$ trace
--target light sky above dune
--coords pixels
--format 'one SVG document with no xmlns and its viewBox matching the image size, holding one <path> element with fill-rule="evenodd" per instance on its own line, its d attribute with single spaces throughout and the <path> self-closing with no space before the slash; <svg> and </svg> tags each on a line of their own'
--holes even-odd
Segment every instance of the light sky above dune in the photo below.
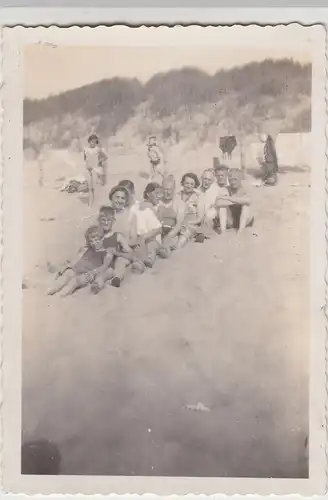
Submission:
<svg viewBox="0 0 328 500">
<path fill-rule="evenodd" d="M 289 39 L 285 36 L 276 36 L 266 37 L 261 34 L 262 39 L 255 40 L 251 47 L 249 42 L 244 44 L 242 39 L 234 40 L 234 44 L 223 44 L 217 47 L 191 46 L 127 46 L 123 47 L 115 46 L 110 47 L 98 46 L 58 46 L 54 48 L 50 45 L 38 44 L 27 46 L 24 53 L 24 96 L 37 99 L 42 98 L 98 81 L 115 77 L 138 78 L 141 82 L 145 82 L 158 72 L 163 72 L 184 67 L 196 67 L 211 75 L 221 69 L 227 69 L 256 61 L 261 61 L 267 58 L 275 59 L 290 58 L 302 63 L 306 63 L 311 61 L 309 46 L 306 39 L 293 38 Z"/>
</svg>

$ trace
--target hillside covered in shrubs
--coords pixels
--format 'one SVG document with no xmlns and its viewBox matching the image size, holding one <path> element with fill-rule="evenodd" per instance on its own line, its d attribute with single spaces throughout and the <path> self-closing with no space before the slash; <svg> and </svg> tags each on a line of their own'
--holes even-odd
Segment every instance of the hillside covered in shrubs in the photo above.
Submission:
<svg viewBox="0 0 328 500">
<path fill-rule="evenodd" d="M 238 134 L 247 135 L 261 131 L 263 124 L 274 126 L 279 132 L 308 132 L 311 126 L 311 65 L 302 65 L 289 59 L 276 61 L 268 60 L 226 70 L 221 70 L 212 76 L 195 68 L 185 68 L 155 75 L 143 85 L 137 79 L 115 78 L 98 82 L 40 100 L 25 99 L 24 104 L 24 147 L 31 147 L 38 151 L 46 144 L 54 148 L 70 147 L 73 141 L 84 140 L 92 132 L 96 132 L 104 142 L 115 139 L 127 145 L 145 140 L 148 135 L 154 133 L 166 140 L 179 141 L 192 137 L 196 145 L 206 141 L 216 141 L 218 136 Z"/>
</svg>

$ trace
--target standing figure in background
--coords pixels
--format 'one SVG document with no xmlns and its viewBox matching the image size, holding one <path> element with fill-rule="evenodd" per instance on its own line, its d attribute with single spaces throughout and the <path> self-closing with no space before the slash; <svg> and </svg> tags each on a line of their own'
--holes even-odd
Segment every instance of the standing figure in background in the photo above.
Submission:
<svg viewBox="0 0 328 500">
<path fill-rule="evenodd" d="M 93 134 L 88 137 L 88 146 L 84 149 L 83 154 L 85 166 L 87 171 L 87 175 L 89 191 L 89 206 L 93 206 L 96 196 L 97 185 L 100 184 L 104 186 L 106 182 L 106 166 L 107 156 L 103 149 L 100 147 L 98 135 Z"/>
<path fill-rule="evenodd" d="M 165 169 L 166 161 L 164 151 L 158 146 L 156 136 L 150 136 L 148 143 L 148 150 L 147 154 L 150 162 L 150 173 L 149 182 L 155 182 L 162 183 L 163 179 L 165 175 Z"/>
<path fill-rule="evenodd" d="M 264 185 L 269 186 L 275 186 L 278 181 L 278 170 L 279 172 L 278 160 L 275 145 L 271 135 L 266 136 L 261 134 L 260 139 L 264 144 L 263 157 L 259 159 L 262 171 L 262 180 Z"/>
<path fill-rule="evenodd" d="M 236 137 L 234 136 L 225 136 L 220 138 L 220 141 L 219 145 L 223 155 L 223 158 L 231 160 L 232 156 L 232 152 L 233 152 L 237 145 Z"/>
</svg>

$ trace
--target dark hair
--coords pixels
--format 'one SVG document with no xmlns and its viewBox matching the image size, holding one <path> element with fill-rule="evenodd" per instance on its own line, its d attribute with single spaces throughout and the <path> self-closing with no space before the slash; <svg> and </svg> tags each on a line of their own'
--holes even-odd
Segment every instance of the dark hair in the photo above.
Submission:
<svg viewBox="0 0 328 500">
<path fill-rule="evenodd" d="M 215 171 L 228 171 L 229 169 L 229 167 L 223 164 L 218 164 L 220 165 L 216 165 L 214 168 Z"/>
<path fill-rule="evenodd" d="M 148 199 L 148 195 L 157 189 L 161 189 L 161 185 L 155 182 L 151 182 L 147 184 L 144 190 L 143 195 L 144 200 L 146 200 Z"/>
<path fill-rule="evenodd" d="M 127 207 L 129 204 L 131 196 L 129 191 L 125 186 L 119 185 L 117 185 L 113 187 L 109 193 L 109 199 L 112 200 L 113 195 L 117 192 L 119 191 L 124 192 L 127 198 Z"/>
<path fill-rule="evenodd" d="M 85 238 L 87 242 L 88 242 L 91 236 L 96 235 L 101 235 L 101 231 L 99 227 L 94 225 L 94 226 L 89 227 L 85 232 Z"/>
<path fill-rule="evenodd" d="M 118 186 L 122 186 L 129 190 L 130 192 L 134 194 L 135 192 L 135 187 L 134 183 L 130 180 L 126 179 L 119 181 Z"/>
<path fill-rule="evenodd" d="M 237 175 L 240 179 L 241 181 L 242 179 L 242 173 L 241 169 L 237 168 L 233 168 L 229 169 L 229 176 L 231 176 L 233 174 Z"/>
<path fill-rule="evenodd" d="M 103 214 L 107 216 L 114 217 L 115 217 L 115 210 L 110 206 L 101 206 L 99 210 L 99 215 Z"/>
<path fill-rule="evenodd" d="M 183 185 L 185 181 L 186 178 L 188 177 L 194 180 L 195 186 L 195 188 L 198 188 L 200 186 L 200 182 L 196 174 L 192 173 L 193 172 L 188 172 L 183 175 L 181 181 L 181 185 Z"/>
<path fill-rule="evenodd" d="M 97 144 L 99 144 L 99 137 L 95 134 L 91 134 L 88 138 L 88 143 L 90 143 L 92 141 L 96 141 Z"/>
</svg>

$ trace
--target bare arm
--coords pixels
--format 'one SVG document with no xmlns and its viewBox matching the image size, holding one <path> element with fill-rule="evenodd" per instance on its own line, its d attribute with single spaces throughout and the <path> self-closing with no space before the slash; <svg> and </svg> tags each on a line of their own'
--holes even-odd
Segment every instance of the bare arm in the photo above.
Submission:
<svg viewBox="0 0 328 500">
<path fill-rule="evenodd" d="M 230 202 L 230 204 L 249 205 L 251 204 L 251 201 L 249 197 L 245 196 L 231 196 L 221 197 L 219 196 L 218 198 L 220 201 L 223 200 Z"/>
<path fill-rule="evenodd" d="M 225 196 L 221 196 L 223 197 L 219 197 L 216 199 L 215 206 L 217 208 L 221 208 L 228 207 L 234 204 L 226 198 L 229 198 Z"/>
<path fill-rule="evenodd" d="M 118 242 L 120 245 L 123 252 L 128 253 L 132 251 L 132 249 L 125 237 L 123 235 L 119 234 L 118 237 Z"/>
<path fill-rule="evenodd" d="M 95 275 L 101 274 L 106 271 L 111 264 L 113 260 L 114 254 L 111 250 L 107 251 L 103 264 L 98 268 L 97 267 Z"/>
<path fill-rule="evenodd" d="M 176 224 L 168 234 L 166 235 L 165 240 L 169 240 L 174 238 L 180 231 L 184 221 L 184 215 L 181 211 L 181 213 L 178 213 L 177 222 Z"/>
<path fill-rule="evenodd" d="M 99 152 L 99 163 L 101 167 L 106 161 L 107 161 L 108 157 L 104 150 L 102 148 Z"/>
<path fill-rule="evenodd" d="M 138 243 L 137 224 L 137 219 L 135 214 L 133 214 L 130 224 L 129 230 L 129 234 L 128 245 L 131 247 L 135 247 Z"/>
<path fill-rule="evenodd" d="M 123 235 L 118 235 L 118 241 L 120 245 L 121 249 L 122 250 L 115 250 L 113 254 L 117 257 L 121 257 L 132 262 L 136 259 L 134 252 L 129 243 Z"/>
<path fill-rule="evenodd" d="M 147 233 L 143 235 L 142 236 L 142 237 L 146 243 L 153 240 L 159 235 L 162 233 L 162 228 L 161 226 L 157 228 L 152 230 Z"/>
</svg>

